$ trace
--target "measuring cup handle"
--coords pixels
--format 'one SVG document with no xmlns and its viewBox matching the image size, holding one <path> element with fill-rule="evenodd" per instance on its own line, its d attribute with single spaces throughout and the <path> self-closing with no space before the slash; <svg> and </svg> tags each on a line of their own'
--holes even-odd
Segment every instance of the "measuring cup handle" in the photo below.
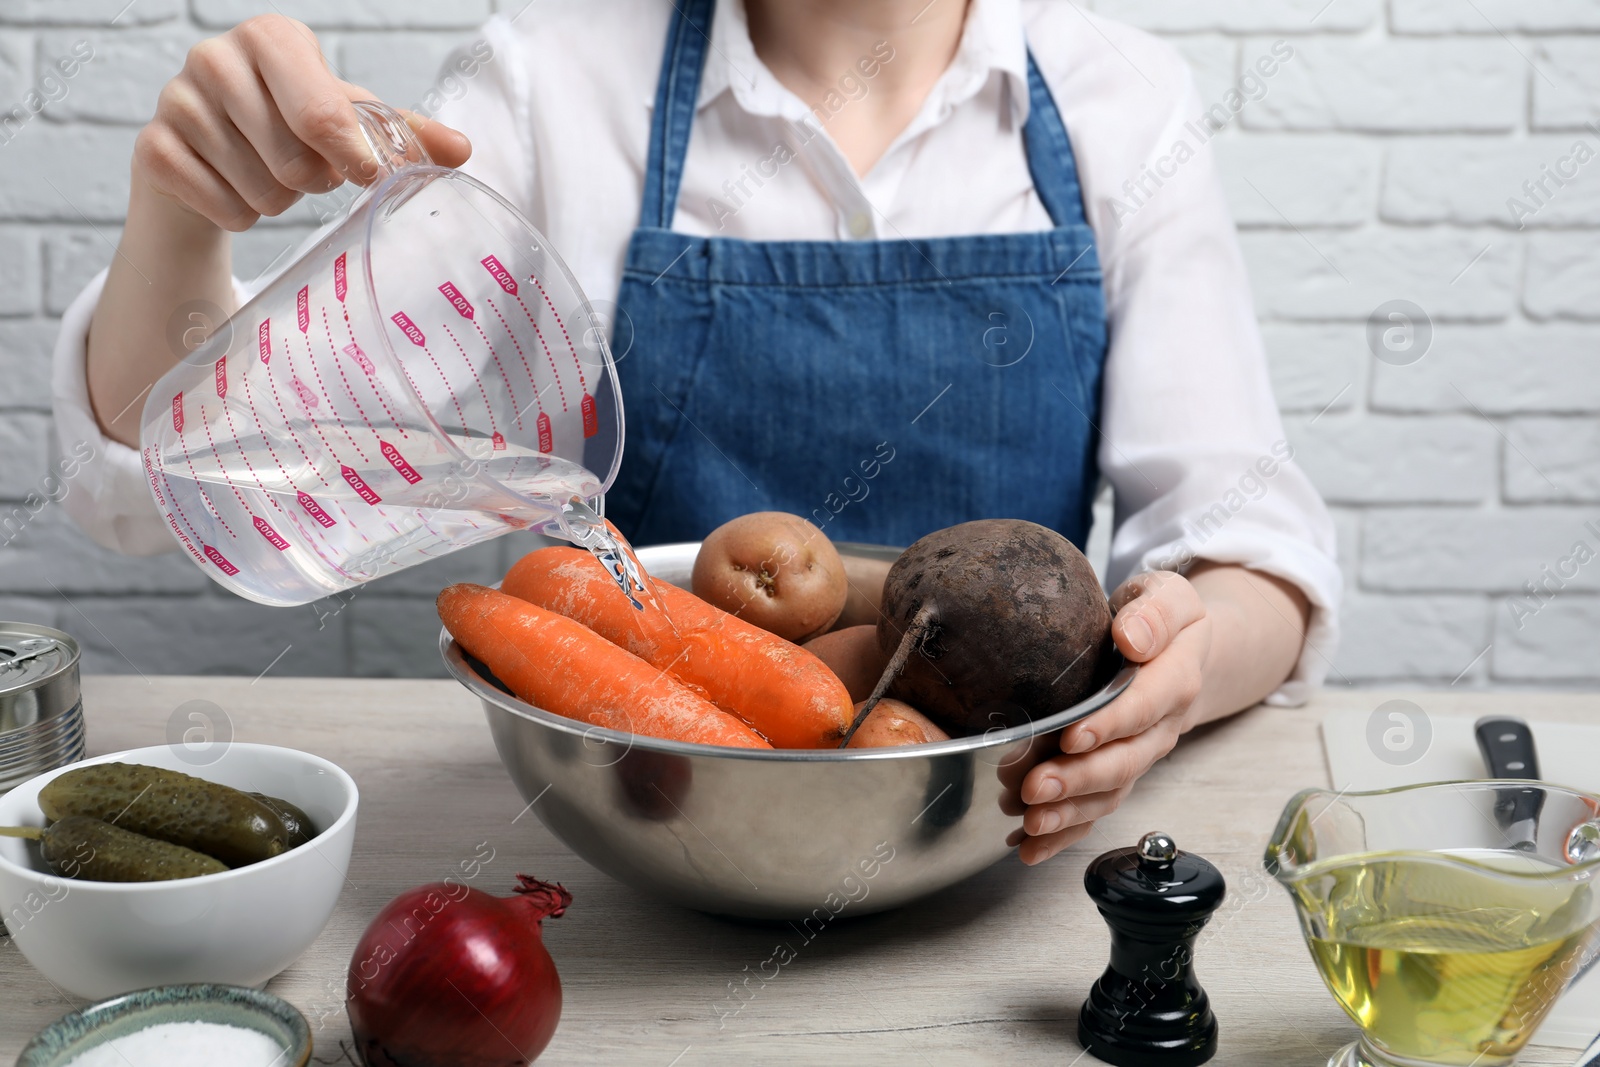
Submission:
<svg viewBox="0 0 1600 1067">
<path fill-rule="evenodd" d="M 373 99 L 353 102 L 363 137 L 371 152 L 379 172 L 385 175 L 392 174 L 406 166 L 431 164 L 433 160 L 404 118 L 396 111 L 383 103 Z"/>
</svg>

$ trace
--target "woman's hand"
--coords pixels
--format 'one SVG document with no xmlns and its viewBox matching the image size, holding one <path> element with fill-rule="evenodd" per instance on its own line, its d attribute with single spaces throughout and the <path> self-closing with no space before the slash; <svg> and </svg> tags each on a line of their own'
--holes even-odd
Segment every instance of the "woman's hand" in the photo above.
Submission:
<svg viewBox="0 0 1600 1067">
<path fill-rule="evenodd" d="M 251 19 L 190 49 L 183 70 L 161 90 L 155 115 L 135 140 L 127 220 L 91 323 L 87 347 L 87 386 L 101 431 L 137 450 L 142 398 L 156 380 L 234 310 L 229 233 L 246 230 L 262 216 L 280 215 L 307 193 L 326 193 L 348 179 L 367 185 L 379 174 L 360 132 L 352 102 L 373 95 L 331 74 L 314 35 L 304 24 L 276 14 Z M 442 165 L 459 166 L 471 152 L 466 137 L 446 126 L 411 115 L 406 118 L 431 156 Z"/>
<path fill-rule="evenodd" d="M 277 14 L 248 19 L 223 35 L 197 43 L 188 54 L 183 70 L 161 90 L 155 116 L 135 141 L 133 179 L 229 232 L 246 230 L 260 217 L 280 215 L 306 193 L 326 193 L 348 179 L 366 185 L 378 175 L 361 136 L 351 101 L 373 98 L 370 92 L 337 78 L 328 68 L 315 36 L 304 24 Z M 443 165 L 456 166 L 465 161 L 471 148 L 463 134 L 409 114 L 408 120 L 432 156 Z"/>
<path fill-rule="evenodd" d="M 1022 781 L 1021 798 L 1027 805 L 1019 856 L 1027 865 L 1042 862 L 1087 835 L 1095 821 L 1113 812 L 1150 767 L 1172 750 L 1180 735 L 1192 725 L 1190 712 L 1202 690 L 1202 672 L 1212 646 L 1212 621 L 1199 592 L 1186 578 L 1170 571 L 1157 571 L 1139 575 L 1122 584 L 1112 595 L 1112 636 L 1125 658 L 1143 665 L 1126 691 L 1109 705 L 1063 731 L 1060 744 L 1065 755 L 1048 759 L 1031 769 Z"/>
</svg>

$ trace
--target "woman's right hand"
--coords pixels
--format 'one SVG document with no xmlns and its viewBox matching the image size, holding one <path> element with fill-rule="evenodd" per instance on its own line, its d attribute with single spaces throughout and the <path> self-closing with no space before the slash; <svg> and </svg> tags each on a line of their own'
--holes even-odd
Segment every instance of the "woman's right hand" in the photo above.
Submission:
<svg viewBox="0 0 1600 1067">
<path fill-rule="evenodd" d="M 244 231 L 263 216 L 275 216 L 289 209 L 303 194 L 326 193 L 347 180 L 366 185 L 379 175 L 358 127 L 351 101 L 374 98 L 370 92 L 337 78 L 328 67 L 315 36 L 303 23 L 278 14 L 249 19 L 222 35 L 199 42 L 189 51 L 183 70 L 162 88 L 154 118 L 138 135 L 133 158 L 133 180 L 227 231 Z M 456 130 L 409 113 L 403 113 L 429 153 L 443 166 L 459 166 L 470 154 L 469 140 Z"/>
<path fill-rule="evenodd" d="M 348 179 L 364 186 L 380 175 L 359 129 L 352 101 L 373 98 L 370 92 L 337 78 L 327 66 L 314 35 L 304 24 L 276 14 L 249 19 L 221 36 L 203 41 L 189 51 L 183 70 L 162 89 L 154 117 L 137 138 L 132 165 L 128 216 L 92 318 L 87 339 L 86 382 L 94 419 L 105 436 L 137 449 L 141 404 L 152 385 L 205 335 L 192 326 L 216 327 L 236 309 L 228 231 L 245 231 L 262 216 L 281 215 L 306 193 L 326 193 Z M 410 113 L 406 118 L 435 162 L 459 166 L 471 152 L 465 135 Z"/>
</svg>

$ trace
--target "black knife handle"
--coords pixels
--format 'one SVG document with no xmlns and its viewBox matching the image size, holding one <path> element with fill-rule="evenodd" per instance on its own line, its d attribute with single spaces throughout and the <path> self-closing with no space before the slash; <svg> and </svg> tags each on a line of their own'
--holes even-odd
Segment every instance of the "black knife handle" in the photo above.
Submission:
<svg viewBox="0 0 1600 1067">
<path fill-rule="evenodd" d="M 1475 736 L 1486 765 L 1494 778 L 1537 780 L 1540 776 L 1536 750 L 1531 729 L 1525 721 L 1514 717 L 1491 716 L 1480 719 L 1475 725 Z M 1535 843 L 1537 823 L 1545 798 L 1544 789 L 1533 786 L 1502 788 L 1497 795 L 1494 811 L 1497 821 L 1510 840 L 1511 847 L 1530 852 L 1538 850 Z"/>
<path fill-rule="evenodd" d="M 1492 716 L 1479 719 L 1475 725 L 1476 740 L 1491 777 L 1536 780 L 1540 778 L 1537 754 L 1531 729 L 1525 721 L 1514 717 Z"/>
</svg>

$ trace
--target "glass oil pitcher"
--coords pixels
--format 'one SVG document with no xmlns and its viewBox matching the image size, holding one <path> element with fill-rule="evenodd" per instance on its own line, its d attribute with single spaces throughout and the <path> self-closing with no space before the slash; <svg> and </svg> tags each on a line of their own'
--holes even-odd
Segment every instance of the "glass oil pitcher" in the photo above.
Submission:
<svg viewBox="0 0 1600 1067">
<path fill-rule="evenodd" d="M 1511 1064 L 1592 953 L 1600 928 L 1600 798 L 1537 781 L 1435 783 L 1367 793 L 1302 792 L 1288 803 L 1266 852 L 1266 868 L 1291 892 L 1314 962 L 1335 999 L 1362 1028 L 1361 1038 L 1331 1058 L 1328 1067 L 1500 1067 Z"/>
</svg>

